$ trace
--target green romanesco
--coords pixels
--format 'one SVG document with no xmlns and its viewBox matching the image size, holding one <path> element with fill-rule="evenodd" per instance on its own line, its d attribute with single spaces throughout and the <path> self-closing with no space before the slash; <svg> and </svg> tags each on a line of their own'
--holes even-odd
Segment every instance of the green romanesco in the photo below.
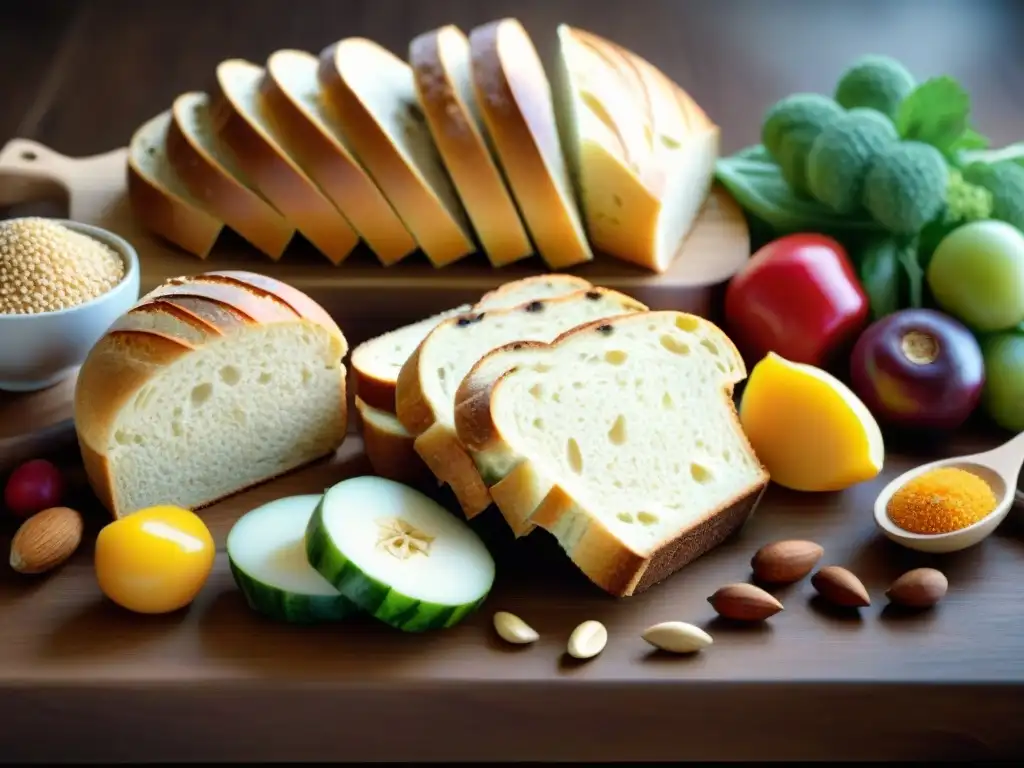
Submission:
<svg viewBox="0 0 1024 768">
<path fill-rule="evenodd" d="M 1008 223 L 1024 232 L 1024 167 L 1008 160 L 1002 160 L 993 164 L 975 163 L 967 166 L 963 171 L 965 179 L 988 190 L 992 195 L 992 218 Z"/>
<path fill-rule="evenodd" d="M 993 211 L 993 198 L 992 193 L 980 186 L 967 182 L 959 170 L 951 169 L 947 178 L 945 205 L 942 214 L 929 223 L 921 232 L 919 240 L 920 259 L 922 266 L 926 268 L 937 245 L 953 230 L 966 223 L 991 218 Z"/>
<path fill-rule="evenodd" d="M 888 118 L 873 109 L 857 108 L 843 114 L 825 127 L 814 142 L 807 160 L 807 182 L 809 190 L 815 198 L 839 214 L 852 214 L 861 209 L 863 183 L 873 159 L 880 150 L 899 139 L 895 126 Z"/>
<path fill-rule="evenodd" d="M 769 109 L 762 124 L 762 143 L 778 165 L 783 176 L 793 191 L 802 194 L 808 194 L 806 171 L 806 162 L 813 143 L 825 126 L 843 114 L 844 110 L 833 100 L 820 94 L 799 93 L 783 98 Z"/>
<path fill-rule="evenodd" d="M 877 55 L 867 55 L 853 62 L 839 79 L 835 92 L 835 101 L 846 109 L 861 107 L 874 109 L 895 120 L 902 100 L 916 87 L 915 79 L 901 63 L 889 57 Z"/>
<path fill-rule="evenodd" d="M 942 212 L 945 202 L 949 168 L 941 152 L 928 144 L 912 141 L 903 141 L 888 145 L 875 156 L 864 182 L 863 195 L 864 206 L 873 219 L 893 234 L 911 236 L 918 234 L 931 221 Z"/>
</svg>

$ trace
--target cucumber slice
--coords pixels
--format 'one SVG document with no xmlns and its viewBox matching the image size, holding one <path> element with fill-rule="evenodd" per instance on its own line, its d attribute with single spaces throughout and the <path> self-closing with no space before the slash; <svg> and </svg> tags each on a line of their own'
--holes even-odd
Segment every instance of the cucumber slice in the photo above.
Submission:
<svg viewBox="0 0 1024 768">
<path fill-rule="evenodd" d="M 320 493 L 282 498 L 256 508 L 242 516 L 230 530 L 226 545 L 231 571 L 237 585 L 252 609 L 273 619 L 293 623 L 310 623 L 341 620 L 359 610 L 309 565 L 305 552 L 304 536 L 307 524 L 321 498 Z"/>
<path fill-rule="evenodd" d="M 495 564 L 487 548 L 470 527 L 427 496 L 401 483 L 374 476 L 363 476 L 342 481 L 327 490 L 309 522 L 305 539 L 309 563 L 354 604 L 387 624 L 409 632 L 452 627 L 483 603 L 494 582 Z"/>
</svg>

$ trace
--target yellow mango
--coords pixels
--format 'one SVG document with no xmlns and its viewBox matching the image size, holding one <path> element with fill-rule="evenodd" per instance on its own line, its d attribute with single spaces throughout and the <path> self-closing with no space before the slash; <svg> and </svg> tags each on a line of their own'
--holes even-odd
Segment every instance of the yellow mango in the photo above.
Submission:
<svg viewBox="0 0 1024 768">
<path fill-rule="evenodd" d="M 837 491 L 876 477 L 882 468 L 885 452 L 883 438 L 877 422 L 863 402 L 844 384 L 828 372 L 810 365 L 792 362 L 774 353 L 770 353 L 751 370 L 740 405 L 740 420 L 755 452 L 776 484 L 798 491 Z"/>
</svg>

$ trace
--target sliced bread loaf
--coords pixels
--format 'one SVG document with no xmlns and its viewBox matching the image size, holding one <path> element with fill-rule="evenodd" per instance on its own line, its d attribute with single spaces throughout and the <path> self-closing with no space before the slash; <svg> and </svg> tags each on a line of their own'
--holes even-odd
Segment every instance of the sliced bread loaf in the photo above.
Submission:
<svg viewBox="0 0 1024 768">
<path fill-rule="evenodd" d="M 481 123 L 472 83 L 470 47 L 467 37 L 453 24 L 420 35 L 411 42 L 409 55 L 419 100 L 435 143 L 464 205 L 483 248 L 492 264 L 499 267 L 532 255 L 533 248 L 519 213 L 498 166 L 492 157 L 485 130 Z"/>
<path fill-rule="evenodd" d="M 475 251 L 469 220 L 434 145 L 417 99 L 413 75 L 408 64 L 372 41 L 361 38 L 348 38 L 332 45 L 321 53 L 318 75 L 325 96 L 337 108 L 341 126 L 350 147 L 392 205 L 434 266 L 444 266 Z"/>
<path fill-rule="evenodd" d="M 499 365 L 477 364 L 497 374 L 489 383 L 480 378 L 475 392 L 462 392 L 457 421 L 459 438 L 471 449 L 497 457 L 512 470 L 490 490 L 493 500 L 515 527 L 529 521 L 549 531 L 588 578 L 614 596 L 633 595 L 659 582 L 735 533 L 751 513 L 769 479 L 741 429 L 732 398 L 733 386 L 747 376 L 742 360 L 729 338 L 709 321 L 685 313 L 658 311 L 608 319 L 573 329 L 549 345 L 528 345 L 491 353 L 504 358 Z"/>
<path fill-rule="evenodd" d="M 415 446 L 417 452 L 438 479 L 452 488 L 468 518 L 475 516 L 490 504 L 486 478 L 482 477 L 472 459 L 462 447 L 455 433 L 454 398 L 460 382 L 478 360 L 493 349 L 518 341 L 550 341 L 570 328 L 598 319 L 626 313 L 644 312 L 647 308 L 632 298 L 612 290 L 596 288 L 494 311 L 475 311 L 442 322 L 428 335 L 401 369 L 396 390 L 396 413 L 405 428 L 416 437 Z"/>
<path fill-rule="evenodd" d="M 168 110 L 146 121 L 135 133 L 130 142 L 127 166 L 127 195 L 134 214 L 145 227 L 188 252 L 203 258 L 208 255 L 224 226 L 224 222 L 209 212 L 203 202 L 193 195 L 166 157 L 166 141 L 172 113 Z"/>
<path fill-rule="evenodd" d="M 471 32 L 470 41 L 474 87 L 483 120 L 537 250 L 551 268 L 560 269 L 591 260 L 593 257 L 577 207 L 572 184 L 563 154 L 555 117 L 550 86 L 541 61 L 527 32 L 516 19 L 503 19 L 477 27 Z"/>
<path fill-rule="evenodd" d="M 280 130 L 282 139 L 290 154 L 344 215 L 384 265 L 392 265 L 416 250 L 416 242 L 377 186 L 348 149 L 335 112 L 322 94 L 317 77 L 318 59 L 310 53 L 296 50 L 280 50 L 270 56 L 266 65 L 267 75 L 263 82 L 263 93 L 268 110 L 272 113 Z"/>
<path fill-rule="evenodd" d="M 392 412 L 369 406 L 357 395 L 354 400 L 358 418 L 358 427 L 363 440 L 364 451 L 375 474 L 416 487 L 427 488 L 438 483 L 415 451 L 414 441 Z"/>
<path fill-rule="evenodd" d="M 556 103 L 563 132 L 563 145 L 578 189 L 587 230 L 594 249 L 658 272 L 665 271 L 678 253 L 710 191 L 718 152 L 719 130 L 686 92 L 641 57 L 589 32 L 562 25 L 558 28 L 560 73 L 556 80 Z"/>
<path fill-rule="evenodd" d="M 216 74 L 219 93 L 212 106 L 215 129 L 264 196 L 294 224 L 302 235 L 334 264 L 342 262 L 358 244 L 358 235 L 345 218 L 291 157 L 284 145 L 286 140 L 283 133 L 272 120 L 260 92 L 266 74 L 264 68 L 240 59 L 229 59 L 217 65 Z"/>
<path fill-rule="evenodd" d="M 208 95 L 198 92 L 188 92 L 176 97 L 172 107 L 172 119 L 168 127 L 165 150 L 170 165 L 189 190 L 212 215 L 216 216 L 256 248 L 275 260 L 281 257 L 295 233 L 295 229 L 255 188 L 229 149 L 216 135 Z"/>
<path fill-rule="evenodd" d="M 116 518 L 154 504 L 173 504 L 194 510 L 334 452 L 345 438 L 347 421 L 344 357 L 347 351 L 346 339 L 324 310 L 302 293 L 269 277 L 243 272 L 220 272 L 172 280 L 148 294 L 108 330 L 90 352 L 80 371 L 75 392 L 75 424 L 88 480 L 99 499 Z"/>
</svg>

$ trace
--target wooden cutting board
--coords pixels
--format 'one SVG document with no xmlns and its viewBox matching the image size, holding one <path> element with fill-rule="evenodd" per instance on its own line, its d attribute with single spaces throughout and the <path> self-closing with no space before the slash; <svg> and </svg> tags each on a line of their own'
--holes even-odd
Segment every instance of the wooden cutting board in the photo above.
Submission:
<svg viewBox="0 0 1024 768">
<path fill-rule="evenodd" d="M 419 252 L 393 267 L 385 268 L 364 247 L 336 268 L 298 236 L 280 262 L 272 262 L 231 232 L 225 233 L 208 259 L 201 260 L 148 233 L 134 220 L 126 196 L 126 148 L 86 158 L 70 158 L 30 140 L 13 139 L 0 150 L 0 206 L 67 199 L 68 218 L 110 229 L 132 243 L 140 254 L 143 293 L 171 277 L 218 269 L 247 269 L 276 277 L 308 293 L 333 315 L 352 344 L 476 298 L 503 282 L 548 271 L 538 256 L 498 269 L 492 267 L 479 253 L 443 269 L 435 269 Z M 601 254 L 593 262 L 572 270 L 590 281 L 628 293 L 653 308 L 686 310 L 707 316 L 714 311 L 715 289 L 734 274 L 749 257 L 749 233 L 741 210 L 724 191 L 716 189 L 669 272 L 658 276 Z"/>
</svg>

